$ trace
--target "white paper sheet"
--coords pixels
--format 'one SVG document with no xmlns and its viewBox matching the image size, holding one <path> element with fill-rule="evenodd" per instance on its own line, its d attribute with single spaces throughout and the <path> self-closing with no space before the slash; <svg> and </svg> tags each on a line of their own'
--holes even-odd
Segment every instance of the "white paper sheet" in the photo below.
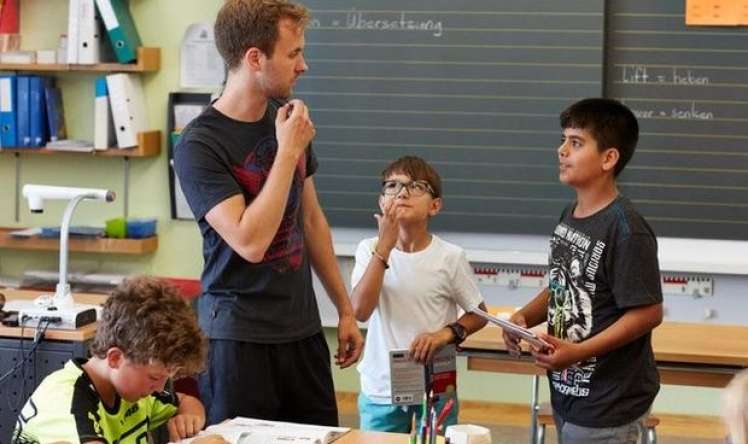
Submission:
<svg viewBox="0 0 748 444">
<path fill-rule="evenodd" d="M 184 88 L 215 88 L 221 85 L 225 76 L 225 69 L 223 61 L 216 48 L 212 24 L 206 23 L 193 23 L 187 27 L 182 42 L 180 52 L 180 86 Z"/>
</svg>

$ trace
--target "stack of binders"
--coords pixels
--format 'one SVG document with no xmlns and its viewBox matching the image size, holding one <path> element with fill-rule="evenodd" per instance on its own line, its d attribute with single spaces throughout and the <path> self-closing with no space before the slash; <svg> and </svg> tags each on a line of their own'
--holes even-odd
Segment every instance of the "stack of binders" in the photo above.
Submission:
<svg viewBox="0 0 748 444">
<path fill-rule="evenodd" d="M 66 140 L 66 134 L 61 92 L 52 78 L 33 75 L 0 75 L 0 148 L 24 148 L 47 147 L 51 149 L 102 150 L 115 146 L 121 148 L 129 148 L 138 146 L 138 134 L 146 129 L 147 120 L 141 82 L 138 76 L 130 74 L 113 74 L 95 79 L 94 142 Z M 69 0 L 67 46 L 64 60 L 69 64 L 95 64 L 115 59 L 121 64 L 137 62 L 137 50 L 141 42 L 126 0 Z M 103 40 L 106 34 L 108 43 Z"/>
<path fill-rule="evenodd" d="M 119 63 L 131 63 L 137 60 L 137 48 L 141 45 L 141 41 L 128 6 L 127 0 L 69 0 L 67 50 L 66 63 L 71 64 L 94 64 L 114 58 Z M 108 46 L 104 41 L 104 35 L 108 36 Z"/>
<path fill-rule="evenodd" d="M 62 100 L 60 90 L 54 85 L 54 78 L 32 75 L 6 75 L 0 77 L 0 147 L 7 148 L 33 148 L 44 147 L 48 141 L 61 139 L 65 137 L 65 129 L 62 106 Z"/>
<path fill-rule="evenodd" d="M 106 83 L 117 146 L 121 148 L 130 148 L 138 145 L 137 135 L 146 129 L 147 121 L 145 104 L 141 81 L 137 75 L 118 73 L 106 76 Z"/>
<path fill-rule="evenodd" d="M 113 123 L 106 77 L 96 77 L 95 84 L 94 126 L 94 148 L 97 150 L 103 150 L 115 145 L 115 132 Z"/>
</svg>

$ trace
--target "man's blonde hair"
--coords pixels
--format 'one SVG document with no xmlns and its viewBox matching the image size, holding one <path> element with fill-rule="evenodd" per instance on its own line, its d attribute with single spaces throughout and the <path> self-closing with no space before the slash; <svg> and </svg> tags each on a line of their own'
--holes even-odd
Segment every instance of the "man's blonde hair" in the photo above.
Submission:
<svg viewBox="0 0 748 444">
<path fill-rule="evenodd" d="M 108 350 L 113 347 L 121 349 L 126 358 L 138 364 L 160 363 L 169 368 L 178 369 L 180 375 L 195 374 L 203 369 L 207 348 L 207 340 L 199 328 L 194 311 L 190 305 L 180 297 L 177 288 L 160 279 L 142 276 L 128 279 L 115 289 L 104 304 L 96 335 L 90 347 L 91 355 L 105 359 Z"/>
<path fill-rule="evenodd" d="M 723 417 L 728 429 L 732 444 L 746 444 L 748 437 L 748 370 L 743 370 L 734 377 L 723 392 Z"/>
</svg>

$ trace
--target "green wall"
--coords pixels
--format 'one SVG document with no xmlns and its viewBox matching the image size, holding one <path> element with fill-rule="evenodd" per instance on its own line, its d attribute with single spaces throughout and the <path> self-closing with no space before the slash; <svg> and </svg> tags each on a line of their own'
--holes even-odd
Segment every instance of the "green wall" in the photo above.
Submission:
<svg viewBox="0 0 748 444">
<path fill-rule="evenodd" d="M 117 272 L 137 271 L 167 276 L 198 277 L 202 264 L 199 233 L 193 221 L 170 221 L 165 135 L 162 141 L 162 154 L 156 158 L 131 159 L 130 164 L 130 182 L 129 215 L 133 217 L 157 217 L 159 225 L 159 249 L 153 255 L 140 257 L 117 255 L 108 256 L 77 254 L 71 256 L 71 268 Z M 144 45 L 161 47 L 161 71 L 142 75 L 150 128 L 165 130 L 168 93 L 179 89 L 179 46 L 185 26 L 193 22 L 213 20 L 221 2 L 216 0 L 130 0 L 131 8 Z M 89 187 L 110 188 L 117 192 L 118 200 L 110 204 L 98 202 L 83 202 L 75 214 L 73 223 L 88 224 L 102 224 L 106 219 L 123 215 L 124 160 L 81 156 L 21 156 L 21 183 L 38 183 Z M 67 0 L 21 0 L 22 49 L 55 49 L 59 35 L 67 32 Z M 93 135 L 93 74 L 67 73 L 57 76 L 62 87 L 66 122 L 70 137 L 91 140 Z M 28 213 L 26 202 L 21 202 L 20 222 L 14 220 L 15 159 L 7 153 L 0 157 L 0 226 L 26 226 L 59 225 L 64 202 L 50 202 L 41 216 Z M 56 268 L 56 255 L 49 253 L 31 253 L 2 250 L 0 254 L 0 275 L 18 276 L 27 268 Z"/>
<path fill-rule="evenodd" d="M 71 269 L 107 271 L 120 273 L 137 272 L 180 277 L 198 277 L 202 266 L 200 237 L 195 222 L 170 220 L 165 138 L 162 142 L 162 154 L 156 158 L 132 159 L 130 175 L 130 215 L 134 217 L 156 217 L 159 222 L 159 249 L 153 255 L 138 257 L 119 255 L 74 254 L 71 258 Z M 144 45 L 161 47 L 162 67 L 158 73 L 142 74 L 150 128 L 165 130 L 168 92 L 178 90 L 179 45 L 186 26 L 192 22 L 213 21 L 221 0 L 129 0 Z M 90 158 L 83 156 L 23 156 L 21 163 L 21 183 L 38 183 L 75 186 L 112 188 L 122 197 L 124 164 L 122 159 Z M 66 32 L 67 0 L 21 0 L 23 49 L 56 48 L 59 35 Z M 459 385 L 462 398 L 499 402 L 524 403 L 529 399 L 530 377 L 515 375 L 500 375 L 477 372 L 467 373 L 463 358 L 459 363 L 461 375 Z M 93 75 L 75 73 L 57 76 L 64 90 L 65 116 L 70 134 L 75 138 L 92 138 Z M 14 191 L 16 162 L 12 156 L 3 153 L 0 158 L 0 226 L 25 226 L 58 225 L 62 213 L 63 203 L 50 203 L 43 215 L 30 215 L 25 202 L 21 202 L 20 221 L 14 221 Z M 654 410 L 659 412 L 690 413 L 709 415 L 718 415 L 719 391 L 712 389 L 681 388 L 665 386 L 658 397 Z M 26 268 L 57 269 L 57 256 L 53 253 L 23 252 L 0 250 L 0 275 L 19 276 Z M 124 214 L 121 200 L 110 204 L 87 202 L 81 204 L 73 221 L 82 224 L 102 224 L 106 219 Z M 354 391 L 358 390 L 358 373 L 353 369 L 334 372 L 337 390 Z M 336 347 L 334 329 L 325 329 L 332 350 Z M 547 399 L 548 388 L 544 380 L 540 390 L 543 398 Z"/>
</svg>

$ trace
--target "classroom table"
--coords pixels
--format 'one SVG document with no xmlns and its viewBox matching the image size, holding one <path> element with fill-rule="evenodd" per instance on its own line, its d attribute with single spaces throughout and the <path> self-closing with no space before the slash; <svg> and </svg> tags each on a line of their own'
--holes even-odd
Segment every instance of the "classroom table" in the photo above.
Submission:
<svg viewBox="0 0 748 444">
<path fill-rule="evenodd" d="M 333 442 L 336 444 L 407 444 L 409 441 L 409 434 L 376 432 L 366 432 L 358 430 L 352 430 Z"/>
<path fill-rule="evenodd" d="M 50 327 L 45 334 L 45 339 L 50 340 L 73 341 L 85 341 L 91 339 L 95 335 L 96 327 L 96 322 L 74 330 L 57 330 Z M 0 288 L 0 293 L 4 294 L 7 301 L 22 299 L 25 300 L 32 300 L 43 294 L 53 293 L 34 290 L 21 290 L 5 288 Z M 101 305 L 109 295 L 86 293 L 74 293 L 73 298 L 75 302 L 79 303 Z M 0 337 L 9 338 L 20 338 L 22 330 L 20 327 L 7 327 L 0 324 Z M 27 338 L 34 338 L 35 328 L 23 328 L 23 336 Z"/>
<path fill-rule="evenodd" d="M 666 384 L 721 388 L 726 386 L 735 374 L 748 366 L 748 326 L 722 325 L 666 321 L 654 330 L 652 336 L 652 344 L 656 362 L 660 375 L 661 383 Z M 538 393 L 539 377 L 547 375 L 545 370 L 536 367 L 531 356 L 525 353 L 519 358 L 510 356 L 503 341 L 500 327 L 490 325 L 470 336 L 461 346 L 462 355 L 466 356 L 468 370 L 532 375 L 530 442 L 534 442 L 537 429 Z M 490 313 L 511 312 L 514 308 L 506 307 L 489 307 Z"/>
</svg>

